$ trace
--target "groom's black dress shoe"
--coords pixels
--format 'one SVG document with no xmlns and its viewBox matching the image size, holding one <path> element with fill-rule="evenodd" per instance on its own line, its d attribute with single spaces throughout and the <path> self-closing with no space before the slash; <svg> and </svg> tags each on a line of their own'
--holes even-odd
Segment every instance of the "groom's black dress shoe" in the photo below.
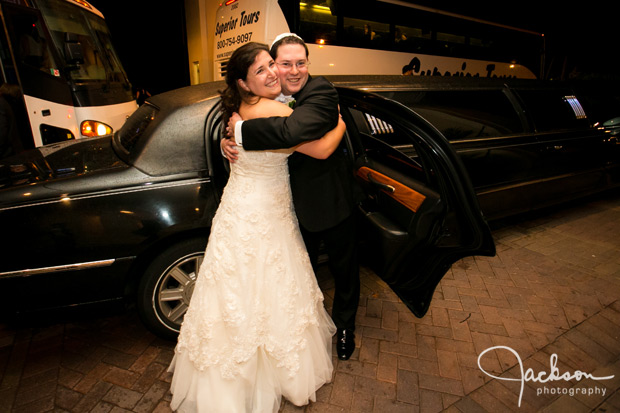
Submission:
<svg viewBox="0 0 620 413">
<path fill-rule="evenodd" d="M 336 342 L 338 358 L 341 360 L 348 360 L 353 352 L 355 348 L 354 334 L 352 330 L 342 329 L 338 329 L 337 336 L 337 342 Z"/>
</svg>

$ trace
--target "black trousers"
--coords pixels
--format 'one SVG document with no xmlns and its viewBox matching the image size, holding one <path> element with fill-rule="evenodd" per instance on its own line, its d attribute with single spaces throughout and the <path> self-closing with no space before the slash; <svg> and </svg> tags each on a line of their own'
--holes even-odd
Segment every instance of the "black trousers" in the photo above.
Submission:
<svg viewBox="0 0 620 413">
<path fill-rule="evenodd" d="M 332 318 L 337 328 L 355 330 L 355 321 L 360 295 L 360 286 L 356 224 L 355 216 L 353 214 L 334 227 L 318 232 L 312 232 L 301 227 L 302 234 L 312 265 L 316 269 L 321 241 L 323 241 L 329 259 L 328 266 L 334 278 L 335 286 L 335 292 L 332 310 Z"/>
</svg>

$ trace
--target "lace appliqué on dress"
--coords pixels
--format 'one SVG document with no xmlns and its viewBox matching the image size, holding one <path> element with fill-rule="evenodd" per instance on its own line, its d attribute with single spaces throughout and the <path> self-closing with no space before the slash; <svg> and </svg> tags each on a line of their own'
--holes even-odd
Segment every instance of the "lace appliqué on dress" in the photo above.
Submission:
<svg viewBox="0 0 620 413">
<path fill-rule="evenodd" d="M 203 264 L 200 269 L 190 308 L 185 316 L 176 351 L 185 352 L 199 371 L 218 366 L 223 379 L 235 378 L 241 366 L 253 357 L 260 346 L 277 362 L 278 367 L 285 367 L 292 378 L 300 368 L 299 354 L 307 345 L 304 333 L 309 326 L 318 326 L 323 309 L 323 296 L 318 286 L 301 237 L 291 198 L 287 162 L 289 151 L 257 152 L 241 152 L 239 159 L 234 165 L 220 205 L 215 217 Z"/>
</svg>

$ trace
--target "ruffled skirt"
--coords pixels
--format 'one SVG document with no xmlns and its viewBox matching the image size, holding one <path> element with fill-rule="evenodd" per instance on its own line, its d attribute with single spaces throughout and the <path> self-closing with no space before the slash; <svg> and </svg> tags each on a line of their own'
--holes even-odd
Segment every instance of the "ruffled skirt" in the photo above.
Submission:
<svg viewBox="0 0 620 413">
<path fill-rule="evenodd" d="M 278 365 L 278 361 L 272 358 L 263 346 L 257 348 L 255 356 L 241 366 L 239 374 L 232 378 L 223 378 L 218 367 L 210 367 L 203 371 L 197 370 L 186 352 L 176 352 L 169 370 L 174 372 L 171 388 L 172 395 L 171 409 L 183 413 L 205 412 L 224 413 L 243 413 L 247 412 L 260 413 L 277 412 L 280 408 L 282 396 L 295 405 L 300 406 L 316 400 L 315 392 L 326 383 L 331 382 L 333 367 L 331 355 L 333 329 L 330 318 L 325 319 L 321 328 L 313 327 L 308 329 L 306 336 L 308 345 L 299 353 L 300 365 L 295 375 L 291 376 L 289 370 Z"/>
<path fill-rule="evenodd" d="M 331 380 L 333 370 L 332 357 L 332 337 L 337 329 L 323 305 L 323 295 L 316 280 L 299 228 L 292 203 L 286 160 L 287 153 L 246 153 L 235 165 L 215 217 L 203 263 L 200 268 L 189 308 L 185 315 L 170 371 L 174 371 L 171 388 L 172 397 L 171 408 L 180 412 L 277 412 L 283 396 L 298 407 L 315 400 L 316 390 Z"/>
</svg>

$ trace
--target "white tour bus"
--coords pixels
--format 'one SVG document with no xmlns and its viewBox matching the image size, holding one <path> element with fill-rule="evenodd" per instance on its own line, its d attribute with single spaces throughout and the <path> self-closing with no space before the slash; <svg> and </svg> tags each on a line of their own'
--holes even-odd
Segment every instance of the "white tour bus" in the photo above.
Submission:
<svg viewBox="0 0 620 413">
<path fill-rule="evenodd" d="M 399 74 L 458 76 L 536 78 L 535 72 L 542 65 L 543 34 L 395 0 L 333 0 L 329 1 L 311 0 L 227 0 L 217 9 L 214 46 L 215 80 L 223 79 L 228 59 L 234 50 L 246 42 L 253 41 L 270 44 L 277 35 L 283 32 L 294 32 L 305 40 L 309 49 L 312 73 L 317 75 L 364 74 Z"/>
<path fill-rule="evenodd" d="M 126 119 L 137 107 L 127 76 L 111 43 L 110 34 L 102 14 L 85 0 L 0 0 L 0 46 L 1 90 L 4 97 L 10 99 L 18 121 L 21 145 L 25 148 L 36 147 L 65 140 L 109 134 L 120 128 Z"/>
</svg>

